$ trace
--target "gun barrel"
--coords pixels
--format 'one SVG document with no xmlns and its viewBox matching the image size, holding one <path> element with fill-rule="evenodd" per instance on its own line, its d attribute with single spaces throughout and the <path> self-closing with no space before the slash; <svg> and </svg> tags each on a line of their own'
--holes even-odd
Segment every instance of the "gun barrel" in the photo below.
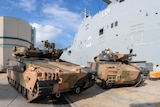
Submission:
<svg viewBox="0 0 160 107">
<path fill-rule="evenodd" d="M 135 54 L 124 54 L 124 56 L 128 57 L 135 56 L 137 55 Z"/>
<path fill-rule="evenodd" d="M 130 54 L 130 56 L 138 56 L 135 54 Z"/>
</svg>

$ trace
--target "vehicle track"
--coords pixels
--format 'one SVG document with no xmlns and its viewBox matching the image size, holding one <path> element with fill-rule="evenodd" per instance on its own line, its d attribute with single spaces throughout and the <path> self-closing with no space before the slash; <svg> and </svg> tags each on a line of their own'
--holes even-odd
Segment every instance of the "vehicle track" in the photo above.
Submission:
<svg viewBox="0 0 160 107">
<path fill-rule="evenodd" d="M 51 104 L 54 106 L 52 107 L 57 106 L 65 105 L 65 107 L 78 107 L 74 104 L 73 103 L 69 97 L 64 93 L 65 94 L 63 94 L 58 98 L 57 99 L 55 95 L 45 96 L 39 98 L 32 103 L 35 104 Z M 26 102 L 28 101 L 26 97 L 22 95 L 22 93 L 18 91 L 15 87 L 12 86 L 13 89 L 16 90 L 16 91 L 20 96 L 24 98 Z M 12 100 L 14 101 L 17 97 L 17 96 Z M 13 103 L 11 102 L 9 105 L 10 105 Z"/>
<path fill-rule="evenodd" d="M 76 107 L 75 103 L 74 105 L 73 103 L 69 97 L 64 93 L 58 98 L 57 99 L 55 95 L 45 96 L 41 97 L 37 99 L 33 102 L 31 103 L 36 104 L 50 104 L 54 106 L 52 107 L 57 106 L 61 105 L 59 106 L 64 105 L 66 106 L 64 107 Z M 27 100 L 26 96 L 23 95 L 22 91 L 19 91 L 15 84 L 10 84 L 11 87 L 22 97 L 23 97 L 26 102 L 28 102 L 28 98 Z M 17 94 L 16 96 L 13 100 L 13 101 L 8 104 L 8 107 L 11 105 L 12 105 L 12 103 L 18 96 Z"/>
</svg>

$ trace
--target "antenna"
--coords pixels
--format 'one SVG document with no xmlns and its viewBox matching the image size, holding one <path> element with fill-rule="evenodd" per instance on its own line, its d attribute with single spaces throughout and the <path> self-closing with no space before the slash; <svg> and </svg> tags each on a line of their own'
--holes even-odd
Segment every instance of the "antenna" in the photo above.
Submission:
<svg viewBox="0 0 160 107">
<path fill-rule="evenodd" d="M 84 18 L 87 18 L 88 16 L 86 8 L 84 8 Z"/>
</svg>

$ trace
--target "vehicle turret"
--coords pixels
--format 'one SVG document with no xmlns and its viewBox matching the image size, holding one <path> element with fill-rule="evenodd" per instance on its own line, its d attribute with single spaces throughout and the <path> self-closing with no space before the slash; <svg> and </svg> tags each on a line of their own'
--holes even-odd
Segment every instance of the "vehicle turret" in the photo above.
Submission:
<svg viewBox="0 0 160 107">
<path fill-rule="evenodd" d="M 99 61 L 116 62 L 129 63 L 132 59 L 133 56 L 136 56 L 136 54 L 130 54 L 132 53 L 128 54 L 121 54 L 118 52 L 114 52 L 116 53 L 112 52 L 109 48 L 106 48 L 106 49 L 99 54 L 99 55 L 94 58 L 94 59 L 96 62 Z"/>
<path fill-rule="evenodd" d="M 14 47 L 13 50 L 12 56 L 17 57 L 27 57 L 42 58 L 47 58 L 52 59 L 54 60 L 59 59 L 59 58 L 63 52 L 62 49 L 55 49 L 55 44 L 53 43 L 49 43 L 47 39 L 46 41 L 42 41 L 43 47 L 44 45 L 44 50 L 40 50 L 39 48 L 35 48 L 33 45 L 31 45 L 27 47 Z"/>
</svg>

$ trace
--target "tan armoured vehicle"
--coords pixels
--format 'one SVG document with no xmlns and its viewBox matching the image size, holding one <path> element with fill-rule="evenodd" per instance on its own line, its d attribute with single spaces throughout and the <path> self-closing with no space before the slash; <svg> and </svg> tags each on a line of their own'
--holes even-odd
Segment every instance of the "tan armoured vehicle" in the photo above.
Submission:
<svg viewBox="0 0 160 107">
<path fill-rule="evenodd" d="M 8 76 L 7 74 L 7 76 L 9 84 L 11 84 L 16 89 L 26 98 L 28 102 L 32 102 L 44 96 L 48 96 L 52 94 L 56 96 L 57 98 L 60 97 L 61 93 L 70 91 L 74 91 L 75 93 L 79 93 L 89 88 L 94 85 L 95 80 L 94 79 L 94 75 L 89 68 L 83 68 L 77 65 L 71 63 L 60 61 L 55 61 L 55 59 L 59 58 L 60 55 L 62 51 L 61 50 L 51 49 L 50 48 L 45 50 L 46 51 L 42 51 L 33 47 L 32 48 L 16 47 L 18 48 L 14 48 L 13 54 L 14 58 L 8 60 L 7 69 Z M 45 42 L 49 42 L 47 41 L 42 41 Z"/>
<path fill-rule="evenodd" d="M 141 85 L 144 82 L 148 75 L 149 71 L 141 67 L 140 67 L 136 64 L 130 62 L 132 58 L 132 56 L 136 56 L 132 54 L 123 54 L 117 53 L 119 52 L 114 53 L 109 49 L 105 49 L 107 50 L 101 51 L 103 52 L 94 58 L 95 62 L 88 62 L 87 66 L 91 68 L 91 69 L 97 73 L 96 80 L 96 82 L 100 87 L 105 88 L 112 88 L 113 85 L 131 84 L 132 84 L 137 87 Z"/>
</svg>

